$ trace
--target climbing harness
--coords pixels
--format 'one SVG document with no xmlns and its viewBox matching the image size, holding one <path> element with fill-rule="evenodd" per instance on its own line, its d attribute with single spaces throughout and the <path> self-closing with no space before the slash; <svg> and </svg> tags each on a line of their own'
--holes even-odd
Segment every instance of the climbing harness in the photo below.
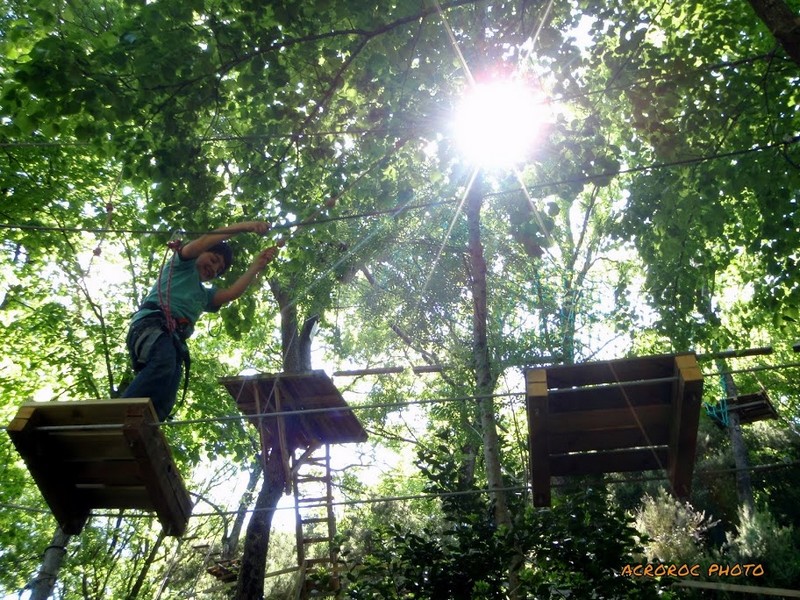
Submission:
<svg viewBox="0 0 800 600">
<path fill-rule="evenodd" d="M 134 371 L 139 372 L 147 361 L 153 345 L 164 332 L 169 336 L 176 350 L 178 363 L 184 366 L 184 382 L 180 402 L 184 402 L 188 390 L 191 362 L 190 354 L 186 340 L 192 324 L 188 319 L 172 317 L 170 302 L 174 254 L 167 265 L 170 250 L 179 255 L 182 245 L 182 240 L 173 237 L 168 243 L 159 273 L 157 288 L 158 302 L 144 302 L 138 310 L 147 310 L 152 312 L 133 323 L 129 332 L 127 343 Z M 168 268 L 165 292 L 162 287 L 164 268 Z"/>
</svg>

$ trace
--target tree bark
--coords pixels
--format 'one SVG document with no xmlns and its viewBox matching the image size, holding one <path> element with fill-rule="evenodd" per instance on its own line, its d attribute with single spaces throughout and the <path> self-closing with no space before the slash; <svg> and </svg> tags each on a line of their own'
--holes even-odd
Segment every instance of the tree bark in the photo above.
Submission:
<svg viewBox="0 0 800 600">
<path fill-rule="evenodd" d="M 512 530 L 512 523 L 503 482 L 499 441 L 497 430 L 494 404 L 492 396 L 496 379 L 492 373 L 487 331 L 488 321 L 487 290 L 487 268 L 482 245 L 480 215 L 483 198 L 483 188 L 481 176 L 477 174 L 469 191 L 467 201 L 467 211 L 469 239 L 470 279 L 473 302 L 473 357 L 475 364 L 476 387 L 483 439 L 483 450 L 490 496 L 492 501 L 496 526 Z M 515 556 L 509 565 L 508 571 L 509 591 L 508 597 L 512 600 L 518 598 L 519 579 L 518 575 L 519 567 L 522 563 L 521 556 Z"/>
<path fill-rule="evenodd" d="M 66 554 L 66 546 L 71 536 L 64 533 L 59 526 L 55 531 L 51 542 L 45 551 L 43 557 L 42 565 L 34 581 L 30 585 L 31 593 L 30 600 L 46 600 L 52 594 L 57 578 L 60 569 Z"/>
<path fill-rule="evenodd" d="M 747 449 L 742 432 L 738 411 L 728 412 L 728 433 L 731 441 L 736 473 L 736 484 L 738 500 L 752 511 L 754 507 L 754 497 L 752 483 L 749 469 L 750 465 Z M 723 372 L 723 386 L 726 397 L 734 397 L 739 393 L 731 375 L 727 370 L 723 361 L 718 361 L 719 370 Z"/>
<path fill-rule="evenodd" d="M 784 0 L 748 0 L 751 6 L 757 15 L 765 24 L 777 41 L 781 45 L 793 62 L 800 66 L 800 16 L 796 15 Z"/>
<path fill-rule="evenodd" d="M 253 496 L 255 490 L 262 472 L 261 460 L 257 457 L 253 464 L 247 487 L 242 496 L 239 508 L 231 530 L 223 542 L 222 557 L 223 560 L 229 560 L 234 556 L 238 545 L 242 527 L 248 508 L 252 502 Z"/>
<path fill-rule="evenodd" d="M 278 503 L 283 493 L 286 481 L 279 448 L 276 444 L 271 450 L 266 460 L 263 483 L 258 495 L 247 529 L 243 554 L 235 595 L 236 600 L 261 600 L 264 596 L 264 578 L 266 571 L 266 561 L 270 541 L 271 523 Z"/>
<path fill-rule="evenodd" d="M 163 528 L 147 557 L 141 569 L 140 570 L 135 583 L 126 597 L 126 600 L 134 600 L 138 597 L 145 582 L 146 578 L 164 539 L 165 539 L 165 534 Z"/>
<path fill-rule="evenodd" d="M 492 394 L 494 390 L 494 380 L 491 369 L 488 343 L 487 326 L 488 321 L 486 267 L 481 239 L 480 220 L 480 213 L 482 205 L 482 183 L 479 174 L 473 182 L 467 200 L 467 212 L 469 232 L 469 249 L 471 277 L 471 289 L 473 300 L 473 358 L 475 363 L 476 387 L 482 428 L 484 456 L 490 493 L 494 506 L 495 524 L 510 527 L 511 523 L 503 484 L 499 451 L 499 445 Z"/>
<path fill-rule="evenodd" d="M 266 572 L 266 561 L 269 547 L 271 524 L 276 508 L 287 483 L 279 444 L 276 440 L 265 459 L 264 477 L 246 533 L 244 549 L 235 596 L 235 600 L 261 600 L 264 596 L 264 576 Z M 273 279 L 269 284 L 280 310 L 283 362 L 284 372 L 303 372 L 311 369 L 311 337 L 317 317 L 313 317 L 306 321 L 301 332 L 298 326 L 298 315 L 297 306 L 291 295 L 291 290 L 283 287 L 278 281 Z"/>
</svg>

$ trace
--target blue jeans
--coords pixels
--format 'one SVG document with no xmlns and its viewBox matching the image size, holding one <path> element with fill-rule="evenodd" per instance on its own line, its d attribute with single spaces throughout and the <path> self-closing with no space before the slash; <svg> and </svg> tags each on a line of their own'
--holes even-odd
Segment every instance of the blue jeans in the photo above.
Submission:
<svg viewBox="0 0 800 600">
<path fill-rule="evenodd" d="M 135 378 L 123 393 L 122 398 L 150 398 L 160 422 L 168 417 L 174 406 L 181 378 L 183 358 L 173 339 L 172 335 L 164 331 L 154 342 L 143 365 L 139 363 L 132 352 L 131 356 L 136 372 Z"/>
</svg>

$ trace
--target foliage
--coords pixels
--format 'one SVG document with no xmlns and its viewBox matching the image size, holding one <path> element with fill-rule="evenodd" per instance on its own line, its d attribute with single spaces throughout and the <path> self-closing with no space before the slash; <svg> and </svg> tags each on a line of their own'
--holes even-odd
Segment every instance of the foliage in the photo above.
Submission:
<svg viewBox="0 0 800 600">
<path fill-rule="evenodd" d="M 546 511 L 527 509 L 519 511 L 513 534 L 494 529 L 487 505 L 476 495 L 461 496 L 457 504 L 443 499 L 444 519 L 441 529 L 434 525 L 427 525 L 420 531 L 411 531 L 400 522 L 392 522 L 377 528 L 374 550 L 353 567 L 348 577 L 348 597 L 353 598 L 485 598 L 505 598 L 506 566 L 512 547 L 521 550 L 526 559 L 521 575 L 523 597 L 556 598 L 568 592 L 582 598 L 594 594 L 599 598 L 646 598 L 669 597 L 659 593 L 655 582 L 620 576 L 622 566 L 635 563 L 634 555 L 642 550 L 635 542 L 635 531 L 623 511 L 610 508 L 600 493 L 589 490 L 571 497 L 564 503 Z"/>
<path fill-rule="evenodd" d="M 744 506 L 739 509 L 739 521 L 734 532 L 727 533 L 727 542 L 720 551 L 721 560 L 744 564 L 749 563 L 762 564 L 765 574 L 765 584 L 783 588 L 795 589 L 800 581 L 800 565 L 797 560 L 798 552 L 798 538 L 795 528 L 780 524 L 768 510 L 758 509 L 751 511 Z"/>
<path fill-rule="evenodd" d="M 523 579 L 529 587 L 531 597 L 560 598 L 564 590 L 570 590 L 578 597 L 587 597 L 595 594 L 600 598 L 642 598 L 671 597 L 655 581 L 621 576 L 624 565 L 635 564 L 642 551 L 630 518 L 623 510 L 610 504 L 606 495 L 596 489 L 588 488 L 583 492 L 572 495 L 550 510 L 528 510 L 517 534 L 521 539 L 516 542 L 529 549 L 530 563 L 523 574 Z"/>
<path fill-rule="evenodd" d="M 691 505 L 677 501 L 662 489 L 656 496 L 645 496 L 635 516 L 635 527 L 646 540 L 643 545 L 647 560 L 673 564 L 697 564 L 705 551 L 705 535 L 716 523 L 702 511 L 695 510 Z"/>
</svg>

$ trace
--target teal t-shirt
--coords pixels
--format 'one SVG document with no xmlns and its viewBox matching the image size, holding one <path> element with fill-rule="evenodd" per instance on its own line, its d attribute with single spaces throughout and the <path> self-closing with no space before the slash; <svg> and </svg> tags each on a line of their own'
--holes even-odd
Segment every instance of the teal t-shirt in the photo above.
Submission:
<svg viewBox="0 0 800 600">
<path fill-rule="evenodd" d="M 194 327 L 202 312 L 217 312 L 219 308 L 212 303 L 216 290 L 213 286 L 207 287 L 201 282 L 199 273 L 195 266 L 196 259 L 185 260 L 180 258 L 179 254 L 175 253 L 169 262 L 161 271 L 159 279 L 144 299 L 143 304 L 150 302 L 163 306 L 168 305 L 172 317 L 176 319 L 187 319 L 190 323 L 186 329 L 185 334 L 187 338 L 192 334 Z M 133 322 L 158 311 L 150 309 L 140 309 L 133 318 Z"/>
</svg>

